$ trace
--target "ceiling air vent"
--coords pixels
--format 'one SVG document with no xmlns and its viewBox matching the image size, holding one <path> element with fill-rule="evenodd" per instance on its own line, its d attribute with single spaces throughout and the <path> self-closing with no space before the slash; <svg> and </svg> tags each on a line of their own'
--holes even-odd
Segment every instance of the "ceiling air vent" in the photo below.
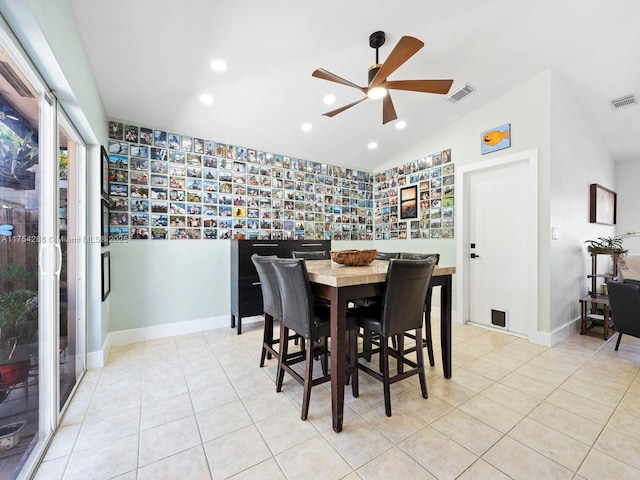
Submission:
<svg viewBox="0 0 640 480">
<path fill-rule="evenodd" d="M 467 96 L 476 90 L 475 88 L 468 84 L 466 84 L 460 88 L 445 98 L 452 103 L 456 103 L 460 101 Z"/>
<path fill-rule="evenodd" d="M 0 73 L 5 79 L 17 92 L 20 96 L 30 98 L 34 98 L 34 96 L 30 90 L 15 72 L 9 64 L 9 63 L 0 60 Z"/>
<path fill-rule="evenodd" d="M 612 110 L 616 110 L 630 106 L 639 104 L 638 98 L 635 94 L 631 94 L 611 100 L 610 103 Z"/>
</svg>

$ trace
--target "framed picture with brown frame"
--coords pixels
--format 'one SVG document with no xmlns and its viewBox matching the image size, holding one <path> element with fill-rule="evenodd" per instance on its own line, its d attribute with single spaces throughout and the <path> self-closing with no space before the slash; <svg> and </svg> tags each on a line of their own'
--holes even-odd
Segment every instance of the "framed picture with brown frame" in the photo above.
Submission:
<svg viewBox="0 0 640 480">
<path fill-rule="evenodd" d="M 405 187 L 400 190 L 400 218 L 403 219 L 417 218 L 417 186 L 413 186 Z"/>
<path fill-rule="evenodd" d="M 590 223 L 594 223 L 608 225 L 616 225 L 617 193 L 598 184 L 590 184 Z"/>
</svg>

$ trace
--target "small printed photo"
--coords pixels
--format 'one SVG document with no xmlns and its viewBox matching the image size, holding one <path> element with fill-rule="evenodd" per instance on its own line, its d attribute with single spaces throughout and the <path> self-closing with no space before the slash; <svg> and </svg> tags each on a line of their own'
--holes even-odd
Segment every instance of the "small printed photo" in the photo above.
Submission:
<svg viewBox="0 0 640 480">
<path fill-rule="evenodd" d="M 169 158 L 170 162 L 176 163 L 183 164 L 186 162 L 186 155 L 184 152 L 180 151 L 171 150 L 170 152 L 169 150 Z"/>
<path fill-rule="evenodd" d="M 203 188 L 205 191 L 212 192 L 217 192 L 218 190 L 218 183 L 217 181 L 209 180 L 204 180 L 203 183 Z"/>
<path fill-rule="evenodd" d="M 112 211 L 128 211 L 128 202 L 126 198 L 110 197 L 109 200 L 109 210 Z"/>
<path fill-rule="evenodd" d="M 169 169 L 169 175 L 175 176 L 179 176 L 184 177 L 186 174 L 186 168 L 184 165 L 178 164 L 170 164 Z"/>
<path fill-rule="evenodd" d="M 202 188 L 202 180 L 198 178 L 187 178 L 187 187 L 188 189 L 197 190 L 201 190 Z"/>
<path fill-rule="evenodd" d="M 442 154 L 440 153 L 433 155 L 433 166 L 438 166 L 442 164 Z"/>
<path fill-rule="evenodd" d="M 453 207 L 454 205 L 454 197 L 444 197 L 442 201 L 442 206 L 445 207 Z"/>
<path fill-rule="evenodd" d="M 443 196 L 447 197 L 451 196 L 452 198 L 454 195 L 455 187 L 452 185 L 448 186 L 445 186 L 443 190 Z"/>
<path fill-rule="evenodd" d="M 255 218 L 255 219 L 259 218 L 259 210 L 257 209 L 247 209 L 247 217 L 250 218 Z"/>
<path fill-rule="evenodd" d="M 111 121 L 109 121 L 109 138 L 116 140 L 123 140 L 123 137 L 124 127 L 122 123 Z"/>
<path fill-rule="evenodd" d="M 111 196 L 126 197 L 128 196 L 128 186 L 126 185 L 110 183 L 109 186 L 109 193 Z"/>
<path fill-rule="evenodd" d="M 216 156 L 226 158 L 227 150 L 227 145 L 218 143 L 216 145 Z"/>
<path fill-rule="evenodd" d="M 173 227 L 185 227 L 186 225 L 186 216 L 180 215 L 170 215 L 170 226 Z"/>
<path fill-rule="evenodd" d="M 449 175 L 442 178 L 442 182 L 443 186 L 452 186 L 454 183 L 454 175 Z"/>
<path fill-rule="evenodd" d="M 217 180 L 218 178 L 218 174 L 217 169 L 209 168 L 203 168 L 203 178 L 209 180 Z"/>
<path fill-rule="evenodd" d="M 140 136 L 139 141 L 141 144 L 148 145 L 152 145 L 153 143 L 153 133 L 152 129 L 146 128 L 144 127 L 140 127 Z"/>
<path fill-rule="evenodd" d="M 149 229 L 147 228 L 133 227 L 132 225 L 131 232 L 131 239 L 138 240 L 145 240 L 149 238 Z"/>
<path fill-rule="evenodd" d="M 148 212 L 149 210 L 149 200 L 144 199 L 144 200 L 135 199 L 131 199 L 130 202 L 130 208 L 132 212 Z"/>
<path fill-rule="evenodd" d="M 430 186 L 432 190 L 434 189 L 441 188 L 442 183 L 440 177 L 436 177 L 438 178 L 432 178 L 430 184 Z"/>
<path fill-rule="evenodd" d="M 202 176 L 202 169 L 201 167 L 193 166 L 188 166 L 187 169 L 187 175 L 188 177 L 201 178 Z"/>
<path fill-rule="evenodd" d="M 448 206 L 450 207 L 442 207 L 442 217 L 445 218 L 453 218 L 454 216 L 454 207 L 452 206 Z"/>
<path fill-rule="evenodd" d="M 154 187 L 167 187 L 168 185 L 168 177 L 165 175 L 152 174 L 151 177 L 151 186 Z"/>
<path fill-rule="evenodd" d="M 141 185 L 148 185 L 149 180 L 148 175 L 146 172 L 131 171 L 130 174 L 130 181 L 132 184 Z"/>
<path fill-rule="evenodd" d="M 442 174 L 443 176 L 447 175 L 451 175 L 454 174 L 454 168 L 455 164 L 449 163 L 451 164 L 443 165 L 442 170 Z"/>
<path fill-rule="evenodd" d="M 108 149 L 109 154 L 128 155 L 129 151 L 129 144 L 125 142 L 122 142 L 110 140 L 109 142 Z"/>
<path fill-rule="evenodd" d="M 431 228 L 430 231 L 430 238 L 434 239 L 441 238 L 442 238 L 442 233 L 440 228 Z"/>
<path fill-rule="evenodd" d="M 186 238 L 186 233 L 184 228 L 170 228 L 170 239 L 177 240 L 183 239 Z"/>
<path fill-rule="evenodd" d="M 125 132 L 124 137 L 125 141 L 132 143 L 138 143 L 139 141 L 139 131 L 138 126 L 130 125 L 126 125 L 125 128 Z"/>
<path fill-rule="evenodd" d="M 232 230 L 230 229 L 219 229 L 219 231 L 218 235 L 220 239 L 228 239 L 232 238 Z"/>
<path fill-rule="evenodd" d="M 232 145 L 228 145 L 227 151 L 226 153 L 226 157 L 230 159 L 236 159 L 237 157 L 237 150 L 236 146 Z"/>
<path fill-rule="evenodd" d="M 217 228 L 205 228 L 203 231 L 203 238 L 206 239 L 217 239 Z"/>
<path fill-rule="evenodd" d="M 208 228 L 217 228 L 218 224 L 217 218 L 213 217 L 205 217 L 203 220 L 203 227 Z"/>
<path fill-rule="evenodd" d="M 147 160 L 142 159 L 138 158 L 132 158 L 131 161 L 130 166 L 130 170 L 147 171 L 148 171 L 149 167 L 149 161 Z"/>
<path fill-rule="evenodd" d="M 181 150 L 188 152 L 192 152 L 192 137 L 190 136 L 182 135 L 181 138 Z"/>
<path fill-rule="evenodd" d="M 180 148 L 180 135 L 176 133 L 170 133 L 172 132 L 168 133 L 168 148 L 171 150 L 179 150 Z"/>
<path fill-rule="evenodd" d="M 199 216 L 187 216 L 187 226 L 190 228 L 198 228 L 202 226 L 202 218 Z"/>
<path fill-rule="evenodd" d="M 451 149 L 447 149 L 443 151 L 442 152 L 442 163 L 445 164 L 451 162 L 452 157 L 451 156 Z"/>
<path fill-rule="evenodd" d="M 210 140 L 205 140 L 205 149 L 204 153 L 207 155 L 211 156 L 215 155 L 215 142 Z"/>
<path fill-rule="evenodd" d="M 454 238 L 454 228 L 442 228 L 441 233 L 441 238 L 445 238 L 449 239 Z"/>
<path fill-rule="evenodd" d="M 248 149 L 250 150 L 247 150 L 247 161 L 251 163 L 255 163 L 257 162 L 257 158 L 256 151 L 252 149 Z"/>
<path fill-rule="evenodd" d="M 153 187 L 150 191 L 150 198 L 153 200 L 167 200 L 168 196 L 167 195 L 167 190 L 168 189 L 164 188 Z"/>
<path fill-rule="evenodd" d="M 442 204 L 441 199 L 432 199 L 430 203 L 430 208 L 440 208 Z"/>
<path fill-rule="evenodd" d="M 218 207 L 214 205 L 206 205 L 205 203 L 203 214 L 205 218 L 205 225 L 203 226 L 207 226 L 207 222 L 211 223 L 211 226 L 215 226 L 210 222 L 215 222 L 217 225 L 217 221 L 218 211 Z"/>
<path fill-rule="evenodd" d="M 109 226 L 109 233 L 110 239 L 115 240 L 129 240 L 129 230 L 128 226 Z"/>
<path fill-rule="evenodd" d="M 156 160 L 151 162 L 151 172 L 157 174 L 167 174 L 168 172 L 168 163 L 165 161 L 163 161 Z"/>
<path fill-rule="evenodd" d="M 240 161 L 241 160 L 245 161 L 247 157 L 247 152 L 245 148 L 243 147 L 237 147 L 237 157 Z"/>
<path fill-rule="evenodd" d="M 453 228 L 454 226 L 454 219 L 451 217 L 446 217 L 448 218 L 443 217 L 441 221 L 442 228 Z"/>
<path fill-rule="evenodd" d="M 153 147 L 151 147 L 151 159 L 154 160 L 166 161 L 168 156 L 167 154 L 167 150 L 163 148 Z"/>
<path fill-rule="evenodd" d="M 151 207 L 151 212 L 156 213 L 168 213 L 168 203 L 165 201 L 154 201 L 152 200 L 150 205 Z"/>
<path fill-rule="evenodd" d="M 110 155 L 109 158 L 109 168 L 117 168 L 124 169 L 128 168 L 129 162 L 129 161 L 128 157 L 124 156 L 116 155 Z"/>
<path fill-rule="evenodd" d="M 148 146 L 139 144 L 135 145 L 131 144 L 133 145 L 130 145 L 130 154 L 132 157 L 143 158 L 149 158 L 149 148 Z"/>
<path fill-rule="evenodd" d="M 199 191 L 188 191 L 187 194 L 187 201 L 190 202 L 201 203 L 202 201 L 202 193 Z"/>
<path fill-rule="evenodd" d="M 181 202 L 170 202 L 170 213 L 173 215 L 182 215 L 186 214 L 186 208 L 185 203 Z"/>
<path fill-rule="evenodd" d="M 219 208 L 219 216 L 222 217 L 231 217 L 232 215 L 232 211 L 233 207 L 229 205 L 220 205 Z"/>
<path fill-rule="evenodd" d="M 185 178 L 183 177 L 175 176 L 171 176 L 169 179 L 169 184 L 170 188 L 180 189 L 184 189 L 185 187 Z"/>
<path fill-rule="evenodd" d="M 167 133 L 164 131 L 158 130 L 154 130 L 154 139 L 153 144 L 157 147 L 166 148 L 167 146 Z"/>
<path fill-rule="evenodd" d="M 217 168 L 217 158 L 213 156 L 208 155 L 204 155 L 202 158 L 202 162 L 204 167 L 213 168 Z"/>
<path fill-rule="evenodd" d="M 129 174 L 128 170 L 114 169 L 110 169 L 109 172 L 109 182 L 124 183 L 128 183 Z"/>
<path fill-rule="evenodd" d="M 193 141 L 193 149 L 194 153 L 201 154 L 205 153 L 204 152 L 204 139 L 194 138 Z"/>
<path fill-rule="evenodd" d="M 187 228 L 185 231 L 185 238 L 188 239 L 201 239 L 201 230 L 198 228 Z"/>
<path fill-rule="evenodd" d="M 129 218 L 128 213 L 120 212 L 116 213 L 110 213 L 109 216 L 109 225 L 128 225 L 129 221 Z"/>
<path fill-rule="evenodd" d="M 233 210 L 233 216 L 236 217 L 246 217 L 246 208 L 244 207 L 235 207 Z"/>
<path fill-rule="evenodd" d="M 186 163 L 190 165 L 197 166 L 202 166 L 202 155 L 197 154 L 193 153 L 187 153 L 187 158 Z"/>
<path fill-rule="evenodd" d="M 232 220 L 228 219 L 220 219 L 218 224 L 219 226 L 219 228 L 227 229 L 232 228 Z"/>
<path fill-rule="evenodd" d="M 135 185 L 131 185 L 130 196 L 132 198 L 149 198 L 149 189 L 146 187 L 139 186 Z"/>
<path fill-rule="evenodd" d="M 149 214 L 130 213 L 130 222 L 132 226 L 148 226 L 149 224 Z"/>
<path fill-rule="evenodd" d="M 152 228 L 151 231 L 151 239 L 156 240 L 160 240 L 167 239 L 168 237 L 168 229 L 166 228 Z"/>
</svg>

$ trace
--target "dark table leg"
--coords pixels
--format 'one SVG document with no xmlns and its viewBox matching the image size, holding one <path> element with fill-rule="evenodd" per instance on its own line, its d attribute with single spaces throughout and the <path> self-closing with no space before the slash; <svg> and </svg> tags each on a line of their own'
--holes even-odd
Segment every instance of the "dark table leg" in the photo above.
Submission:
<svg viewBox="0 0 640 480">
<path fill-rule="evenodd" d="M 452 320 L 451 316 L 452 302 L 452 275 L 443 275 L 440 283 L 441 289 L 441 310 L 440 314 L 441 326 L 441 345 L 443 368 L 445 378 L 451 378 L 452 374 Z"/>
<path fill-rule="evenodd" d="M 345 342 L 346 323 L 345 319 L 346 309 L 346 302 L 344 298 L 340 293 L 338 288 L 332 288 L 330 293 L 331 309 L 331 387 L 332 409 L 332 421 L 334 432 L 340 432 L 343 426 L 345 375 L 347 346 Z"/>
</svg>

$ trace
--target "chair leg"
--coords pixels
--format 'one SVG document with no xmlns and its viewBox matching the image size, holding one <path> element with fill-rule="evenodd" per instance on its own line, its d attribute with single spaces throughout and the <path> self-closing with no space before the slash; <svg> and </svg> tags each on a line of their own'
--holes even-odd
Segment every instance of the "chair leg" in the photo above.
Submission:
<svg viewBox="0 0 640 480">
<path fill-rule="evenodd" d="M 358 361 L 357 350 L 358 334 L 358 330 L 349 330 L 349 350 L 350 354 L 349 365 L 351 369 L 351 380 L 352 394 L 355 399 L 359 396 Z"/>
<path fill-rule="evenodd" d="M 323 375 L 327 375 L 328 371 L 328 341 L 326 337 L 320 339 L 320 345 L 322 352 L 320 358 L 322 371 Z M 314 344 L 310 342 L 312 346 Z"/>
<path fill-rule="evenodd" d="M 425 313 L 425 337 L 429 362 L 431 366 L 435 366 L 434 353 L 433 348 L 432 337 L 431 324 L 430 311 L 430 307 Z"/>
<path fill-rule="evenodd" d="M 301 413 L 301 419 L 306 420 L 308 415 L 309 405 L 312 385 L 313 373 L 314 351 L 313 344 L 313 340 L 309 340 L 303 339 L 302 341 L 306 343 L 307 341 L 311 344 L 307 346 L 306 353 L 306 358 L 305 373 L 303 391 L 303 399 Z M 325 358 L 324 354 L 322 358 Z"/>
<path fill-rule="evenodd" d="M 381 349 L 380 353 L 381 359 L 381 370 L 383 382 L 384 396 L 385 408 L 385 412 L 387 417 L 391 417 L 391 407 L 389 375 L 389 354 L 388 337 L 381 337 Z"/>
<path fill-rule="evenodd" d="M 364 357 L 367 362 L 371 362 L 371 355 L 370 351 L 372 347 L 372 335 L 370 331 L 366 329 L 363 329 L 363 352 L 368 352 L 370 353 L 366 353 Z"/>
<path fill-rule="evenodd" d="M 615 351 L 619 351 L 618 350 L 622 335 L 622 333 L 619 333 L 619 335 L 616 343 L 615 350 Z"/>
<path fill-rule="evenodd" d="M 428 394 L 426 382 L 426 377 L 424 367 L 424 354 L 422 346 L 422 334 L 421 329 L 416 329 L 416 363 L 419 369 L 419 373 L 418 374 L 423 398 L 428 398 Z"/>
<path fill-rule="evenodd" d="M 289 328 L 285 327 L 284 324 L 281 324 L 280 329 L 279 352 L 276 383 L 276 391 L 281 393 L 284 376 L 283 361 L 287 358 L 288 354 L 288 344 Z"/>
<path fill-rule="evenodd" d="M 260 367 L 264 367 L 265 360 L 266 358 L 270 359 L 272 358 L 271 353 L 266 350 L 265 346 L 266 344 L 271 345 L 273 341 L 273 318 L 270 314 L 265 314 L 264 317 L 263 344 L 262 350 L 261 354 Z"/>
<path fill-rule="evenodd" d="M 400 357 L 405 357 L 404 356 L 404 334 L 399 334 L 393 338 L 397 338 L 395 347 L 396 347 Z M 399 357 L 397 360 L 397 373 L 399 374 L 403 373 L 404 369 L 404 364 Z M 416 330 L 416 339 L 422 339 L 417 334 Z"/>
</svg>

